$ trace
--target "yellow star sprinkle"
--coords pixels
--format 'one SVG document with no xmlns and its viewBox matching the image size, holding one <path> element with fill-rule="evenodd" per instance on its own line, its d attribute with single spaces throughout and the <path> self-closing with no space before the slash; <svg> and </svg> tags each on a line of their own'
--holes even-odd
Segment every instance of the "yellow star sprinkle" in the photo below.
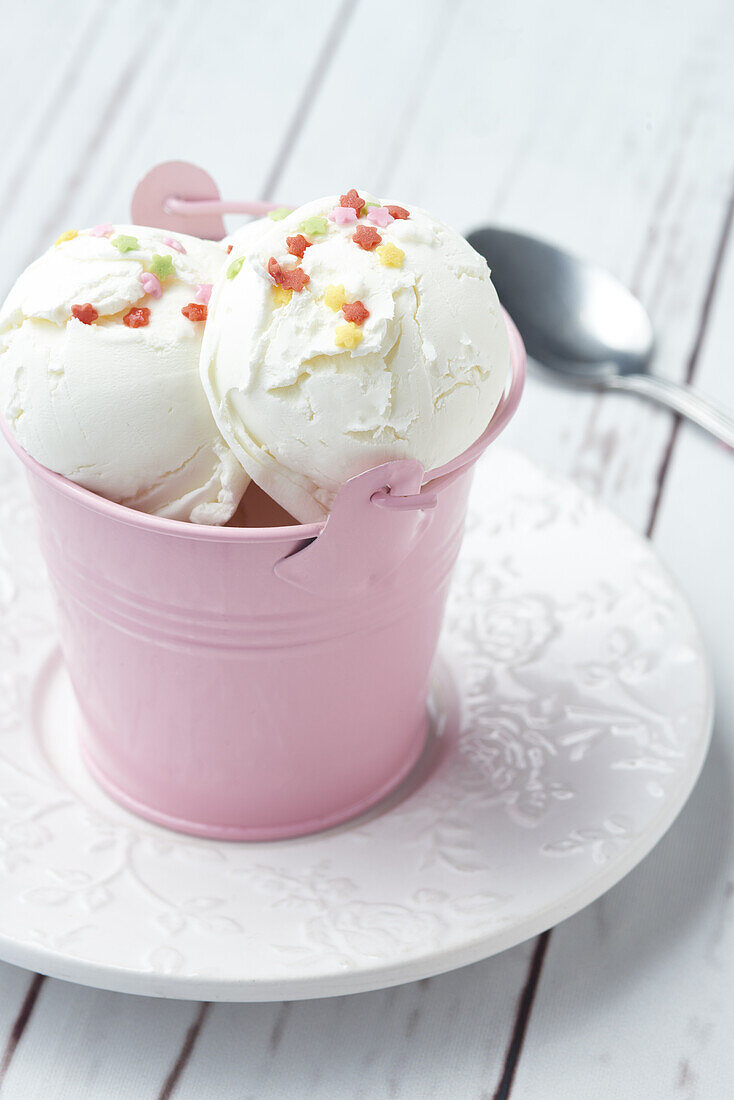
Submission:
<svg viewBox="0 0 734 1100">
<path fill-rule="evenodd" d="M 393 244 L 387 243 L 377 248 L 376 251 L 382 264 L 389 267 L 401 267 L 405 256 L 405 252 Z"/>
<path fill-rule="evenodd" d="M 352 350 L 358 346 L 362 339 L 362 334 L 358 326 L 352 322 L 336 327 L 335 334 L 335 346 L 347 348 Z"/>
<path fill-rule="evenodd" d="M 78 236 L 78 232 L 75 228 L 64 232 L 57 238 L 55 242 L 55 246 L 58 246 L 64 242 L 72 240 Z"/>
<path fill-rule="evenodd" d="M 340 284 L 332 284 L 327 286 L 323 298 L 324 302 L 328 308 L 335 312 L 339 311 L 347 298 L 346 292 L 344 286 Z"/>
<path fill-rule="evenodd" d="M 289 303 L 293 294 L 293 290 L 279 285 L 277 285 L 272 287 L 272 291 L 273 301 L 275 308 L 279 308 Z"/>
</svg>

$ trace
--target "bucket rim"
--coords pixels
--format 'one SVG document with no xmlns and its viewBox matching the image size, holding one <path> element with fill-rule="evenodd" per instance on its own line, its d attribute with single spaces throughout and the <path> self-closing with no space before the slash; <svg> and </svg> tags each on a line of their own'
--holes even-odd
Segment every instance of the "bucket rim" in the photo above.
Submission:
<svg viewBox="0 0 734 1100">
<path fill-rule="evenodd" d="M 21 447 L 4 417 L 0 414 L 0 430 L 15 454 L 23 463 L 29 473 L 75 503 L 121 524 L 174 537 L 208 541 L 233 542 L 253 541 L 260 542 L 303 540 L 316 539 L 323 529 L 329 517 L 316 522 L 275 527 L 234 527 L 200 524 L 148 514 L 110 500 L 47 468 L 33 458 Z M 526 354 L 522 338 L 507 311 L 501 306 L 508 332 L 510 347 L 510 370 L 503 395 L 483 433 L 458 457 L 438 469 L 425 472 L 422 483 L 424 487 L 472 465 L 483 451 L 506 426 L 514 412 L 514 408 L 507 414 L 506 408 L 511 390 L 523 387 Z"/>
</svg>

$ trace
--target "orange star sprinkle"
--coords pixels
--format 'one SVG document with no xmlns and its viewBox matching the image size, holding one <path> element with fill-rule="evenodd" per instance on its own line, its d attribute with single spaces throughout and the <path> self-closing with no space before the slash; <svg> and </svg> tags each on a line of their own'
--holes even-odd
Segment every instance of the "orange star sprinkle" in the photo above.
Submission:
<svg viewBox="0 0 734 1100">
<path fill-rule="evenodd" d="M 355 243 L 366 251 L 370 251 L 382 242 L 382 237 L 372 226 L 360 225 L 355 232 L 352 238 Z"/>
</svg>

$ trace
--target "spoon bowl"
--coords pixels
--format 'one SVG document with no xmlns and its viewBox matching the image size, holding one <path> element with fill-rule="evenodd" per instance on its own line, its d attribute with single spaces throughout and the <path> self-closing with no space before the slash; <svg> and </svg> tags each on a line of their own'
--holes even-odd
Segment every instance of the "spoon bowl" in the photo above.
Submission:
<svg viewBox="0 0 734 1100">
<path fill-rule="evenodd" d="M 517 232 L 488 227 L 476 231 L 468 236 L 469 243 L 489 262 L 493 282 L 503 305 L 515 319 L 529 354 L 540 364 L 560 373 L 572 375 L 576 381 L 601 382 L 614 374 L 642 373 L 648 368 L 654 345 L 653 328 L 647 312 L 631 292 L 611 274 L 548 243 Z"/>
<path fill-rule="evenodd" d="M 522 233 L 486 226 L 470 233 L 467 240 L 488 262 L 499 298 L 515 321 L 530 357 L 561 381 L 590 388 L 624 390 L 662 404 L 714 434 L 729 446 L 734 448 L 734 417 L 687 386 L 649 372 L 655 337 L 650 319 L 640 301 L 618 280 L 608 272 L 553 245 Z"/>
</svg>

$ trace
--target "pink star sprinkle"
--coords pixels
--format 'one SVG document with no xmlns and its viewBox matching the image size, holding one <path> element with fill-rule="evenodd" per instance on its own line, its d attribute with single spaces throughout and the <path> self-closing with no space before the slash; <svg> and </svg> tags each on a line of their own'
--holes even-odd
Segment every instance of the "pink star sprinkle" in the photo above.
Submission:
<svg viewBox="0 0 734 1100">
<path fill-rule="evenodd" d="M 328 216 L 329 219 L 337 224 L 342 225 L 353 223 L 357 221 L 357 211 L 352 207 L 345 207 L 337 206 L 332 209 Z"/>
<path fill-rule="evenodd" d="M 371 223 L 380 227 L 384 228 L 394 221 L 393 217 L 385 207 L 370 207 L 367 218 Z"/>
<path fill-rule="evenodd" d="M 186 254 L 186 249 L 179 241 L 169 237 L 161 239 L 161 243 L 182 254 Z"/>
<path fill-rule="evenodd" d="M 141 275 L 140 280 L 143 290 L 157 299 L 161 297 L 162 290 L 160 281 L 156 275 L 146 272 Z"/>
<path fill-rule="evenodd" d="M 212 291 L 212 284 L 197 284 L 195 288 L 195 298 L 200 302 L 204 304 L 208 304 Z"/>
<path fill-rule="evenodd" d="M 109 237 L 114 231 L 114 226 L 110 223 L 102 223 L 95 226 L 89 230 L 89 235 L 96 237 Z"/>
</svg>

